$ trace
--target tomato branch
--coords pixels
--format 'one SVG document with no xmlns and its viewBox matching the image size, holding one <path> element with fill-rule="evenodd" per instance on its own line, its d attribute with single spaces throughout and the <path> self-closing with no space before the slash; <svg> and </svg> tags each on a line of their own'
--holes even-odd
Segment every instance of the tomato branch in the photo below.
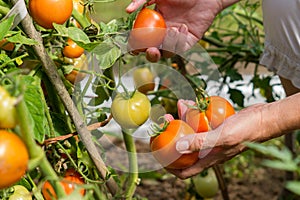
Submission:
<svg viewBox="0 0 300 200">
<path fill-rule="evenodd" d="M 35 52 L 42 64 L 43 69 L 49 78 L 50 82 L 52 83 L 61 99 L 72 120 L 73 121 L 77 131 L 80 136 L 82 141 L 90 155 L 102 178 L 105 179 L 108 175 L 110 173 L 98 152 L 98 150 L 93 141 L 91 133 L 89 132 L 76 107 L 64 85 L 57 71 L 57 68 L 54 62 L 47 53 L 45 48 L 43 45 L 43 41 L 41 35 L 36 30 L 33 24 L 31 17 L 27 14 L 20 24 L 24 27 L 24 31 L 28 36 L 30 38 L 38 42 L 33 47 Z M 116 194 L 118 188 L 116 183 L 111 177 L 105 182 L 109 190 L 113 195 Z M 17 3 L 17 0 L 12 0 L 13 5 Z"/>
</svg>

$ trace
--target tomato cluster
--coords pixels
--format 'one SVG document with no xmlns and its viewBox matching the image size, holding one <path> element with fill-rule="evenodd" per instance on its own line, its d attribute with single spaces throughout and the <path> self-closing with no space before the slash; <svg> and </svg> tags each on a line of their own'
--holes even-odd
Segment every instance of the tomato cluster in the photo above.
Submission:
<svg viewBox="0 0 300 200">
<path fill-rule="evenodd" d="M 76 188 L 77 187 L 84 184 L 84 180 L 80 174 L 73 169 L 68 169 L 66 172 L 64 177 L 60 182 L 66 194 L 71 194 Z M 46 200 L 58 199 L 57 198 L 56 194 L 52 186 L 49 181 L 46 181 L 43 186 L 42 189 L 42 193 L 45 199 Z M 83 188 L 79 190 L 80 195 L 83 196 L 84 196 L 85 192 L 85 188 L 84 190 Z"/>
<path fill-rule="evenodd" d="M 175 169 L 183 169 L 189 167 L 195 163 L 198 159 L 198 152 L 194 152 L 189 154 L 181 154 L 176 151 L 176 142 L 179 138 L 189 134 L 197 133 L 199 134 L 202 132 L 214 129 L 220 125 L 227 118 L 235 113 L 234 109 L 230 103 L 224 98 L 217 96 L 212 96 L 204 99 L 200 99 L 196 104 L 194 101 L 184 100 L 178 100 L 178 114 L 181 120 L 172 120 L 164 124 L 164 128 L 159 131 L 158 133 L 151 137 L 150 142 L 150 147 L 153 155 L 157 160 L 160 163 L 166 168 Z"/>
</svg>

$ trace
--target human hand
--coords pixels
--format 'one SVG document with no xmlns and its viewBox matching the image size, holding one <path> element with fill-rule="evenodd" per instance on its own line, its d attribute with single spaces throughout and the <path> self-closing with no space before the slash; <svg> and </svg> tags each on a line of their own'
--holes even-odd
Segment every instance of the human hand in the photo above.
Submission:
<svg viewBox="0 0 300 200">
<path fill-rule="evenodd" d="M 160 59 L 161 55 L 167 57 L 171 54 L 183 52 L 191 48 L 197 41 L 201 39 L 203 35 L 212 23 L 216 15 L 224 8 L 221 0 L 191 0 L 187 1 L 177 0 L 152 0 L 147 3 L 147 5 L 156 4 L 156 10 L 161 13 L 165 20 L 168 28 L 164 41 L 161 48 L 163 50 L 161 51 L 155 47 L 151 47 L 146 50 L 146 56 L 149 61 L 155 62 Z M 141 6 L 146 3 L 146 0 L 132 0 L 132 2 L 126 9 L 127 12 L 130 13 L 136 10 Z"/>
<path fill-rule="evenodd" d="M 281 131 L 274 129 L 274 124 L 270 123 L 265 123 L 264 119 L 269 116 L 263 116 L 263 111 L 267 106 L 267 104 L 258 104 L 247 108 L 228 118 L 224 122 L 224 123 L 214 130 L 208 132 L 198 133 L 183 137 L 177 142 L 176 147 L 177 151 L 184 154 L 193 152 L 194 151 L 199 151 L 199 160 L 191 167 L 181 170 L 168 169 L 168 171 L 180 178 L 185 179 L 199 173 L 205 169 L 217 164 L 225 162 L 246 149 L 244 142 L 247 141 L 251 142 L 252 141 L 261 142 L 269 139 L 275 136 L 269 132 L 273 129 L 276 133 Z"/>
</svg>

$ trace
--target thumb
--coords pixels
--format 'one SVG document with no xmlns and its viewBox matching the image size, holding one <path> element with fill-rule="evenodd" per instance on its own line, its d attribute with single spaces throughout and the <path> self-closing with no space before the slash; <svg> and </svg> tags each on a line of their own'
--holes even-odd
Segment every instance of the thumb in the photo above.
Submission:
<svg viewBox="0 0 300 200">
<path fill-rule="evenodd" d="M 132 2 L 127 6 L 126 11 L 127 13 L 131 13 L 138 9 L 139 7 L 146 3 L 146 0 L 132 0 Z"/>
<path fill-rule="evenodd" d="M 176 149 L 179 153 L 184 154 L 192 153 L 193 152 L 197 151 L 201 151 L 214 148 L 217 144 L 219 140 L 219 136 L 218 132 L 214 131 L 210 131 L 208 132 L 204 132 L 187 135 L 179 139 L 176 143 Z"/>
</svg>

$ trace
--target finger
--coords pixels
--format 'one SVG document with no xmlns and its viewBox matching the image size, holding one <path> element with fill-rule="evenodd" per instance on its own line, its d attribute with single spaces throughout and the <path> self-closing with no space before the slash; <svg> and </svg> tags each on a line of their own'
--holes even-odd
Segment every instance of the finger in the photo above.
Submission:
<svg viewBox="0 0 300 200">
<path fill-rule="evenodd" d="M 160 60 L 161 56 L 159 49 L 158 49 L 154 47 L 151 47 L 147 49 L 146 52 L 146 57 L 148 61 L 152 62 L 156 62 Z"/>
<path fill-rule="evenodd" d="M 126 11 L 127 13 L 131 13 L 135 11 L 141 6 L 146 3 L 146 0 L 132 0 L 132 2 L 127 6 Z"/>
<path fill-rule="evenodd" d="M 168 27 L 162 46 L 162 50 L 167 52 L 176 53 L 176 46 L 178 39 L 179 32 L 177 28 L 173 27 L 169 28 Z M 164 53 L 163 55 L 165 56 Z"/>
<path fill-rule="evenodd" d="M 219 146 L 221 142 L 220 137 L 221 135 L 219 129 L 215 129 L 215 130 L 209 132 L 205 132 L 188 135 L 181 138 L 176 142 L 176 149 L 179 153 L 186 154 L 196 151 L 202 151 L 206 149 L 212 149 L 217 146 Z"/>
</svg>

